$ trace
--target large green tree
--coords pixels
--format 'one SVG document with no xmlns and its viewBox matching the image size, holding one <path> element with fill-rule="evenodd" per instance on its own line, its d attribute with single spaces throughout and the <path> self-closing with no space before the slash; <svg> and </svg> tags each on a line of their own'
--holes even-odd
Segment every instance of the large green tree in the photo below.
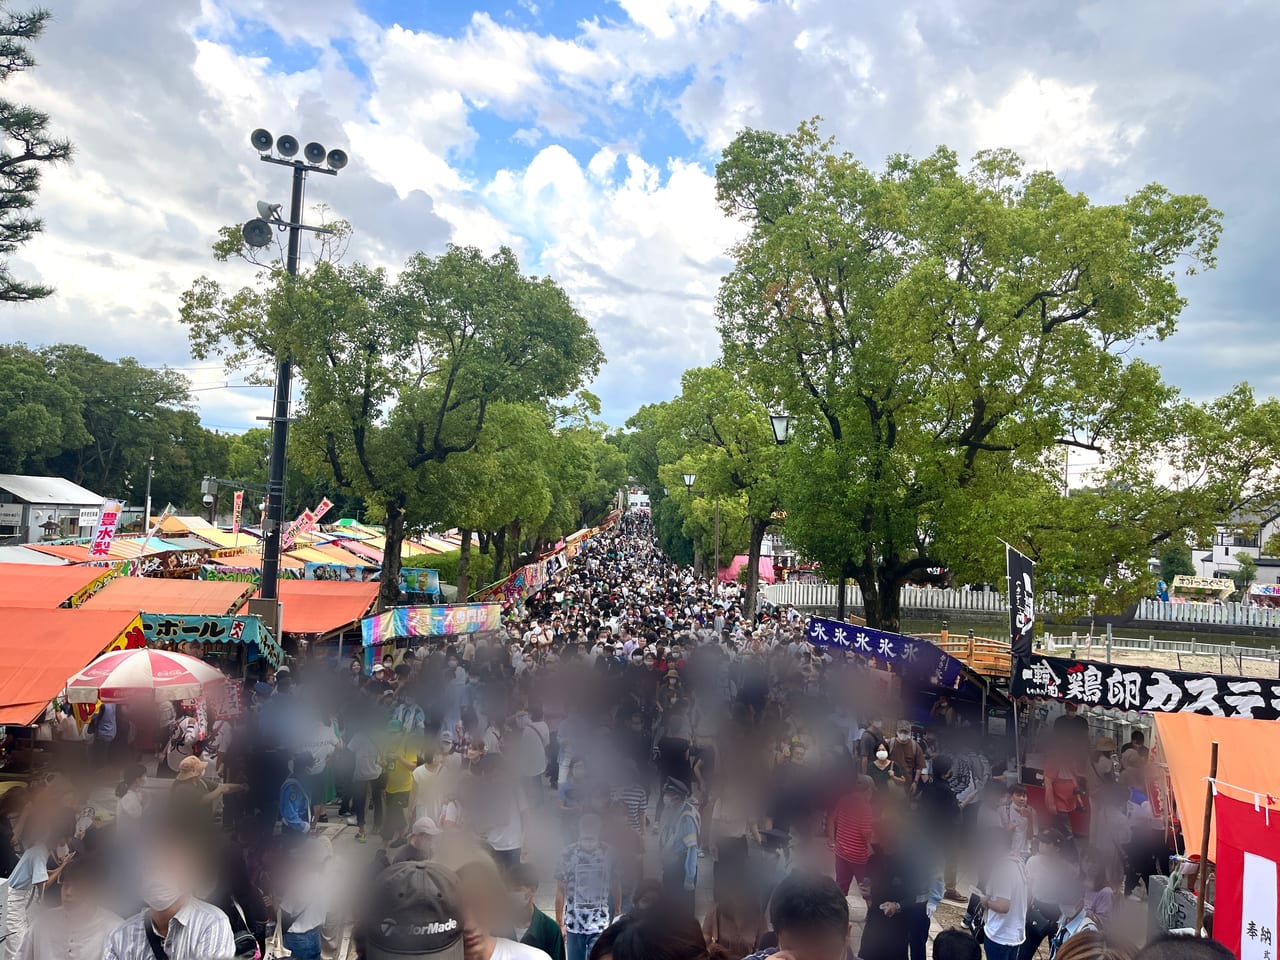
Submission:
<svg viewBox="0 0 1280 960">
<path fill-rule="evenodd" d="M 424 511 L 430 503 L 430 467 L 472 449 L 479 441 L 491 407 L 498 403 L 539 403 L 568 394 L 594 375 L 603 359 L 596 336 L 562 290 L 550 280 L 525 276 L 509 248 L 488 257 L 473 247 L 451 247 L 441 256 L 414 255 L 395 279 L 363 265 L 340 266 L 325 260 L 293 279 L 276 264 L 269 265 L 258 287 L 229 292 L 205 277 L 183 295 L 182 313 L 197 357 L 220 353 L 230 364 L 288 356 L 294 362 L 305 388 L 296 430 L 301 457 L 330 470 L 337 486 L 363 498 L 385 525 L 387 542 L 380 596 L 384 606 L 398 599 L 400 548 L 407 530 L 439 520 Z M 214 253 L 224 259 L 244 252 L 225 232 Z"/>
<path fill-rule="evenodd" d="M 1189 405 L 1134 353 L 1135 345 L 1171 334 L 1183 305 L 1174 270 L 1213 267 L 1221 217 L 1202 197 L 1175 195 L 1155 184 L 1116 204 L 1095 204 L 1046 171 L 1029 172 L 1010 151 L 984 151 L 966 168 L 944 147 L 924 159 L 893 156 L 879 173 L 831 145 L 810 122 L 791 135 L 748 130 L 731 142 L 716 170 L 720 204 L 747 227 L 717 301 L 725 364 L 742 371 L 763 395 L 783 398 L 793 415 L 793 440 L 782 469 L 787 538 L 842 580 L 851 576 L 862 589 L 869 624 L 893 628 L 899 623 L 899 587 L 929 568 L 943 565 L 959 578 L 1000 582 L 998 538 L 1010 539 L 1049 561 L 1062 552 L 1062 585 L 1133 583 L 1155 545 L 1250 496 L 1261 474 L 1274 481 L 1274 451 L 1198 480 L 1191 463 L 1231 420 L 1251 423 L 1250 445 L 1266 436 L 1250 397 L 1226 398 L 1222 409 Z M 1098 464 L 1084 490 L 1068 497 L 1061 481 L 1066 450 L 1085 449 Z M 1172 483 L 1160 474 L 1172 462 L 1180 477 Z"/>
<path fill-rule="evenodd" d="M 660 471 L 667 488 L 680 483 L 684 474 L 696 475 L 699 497 L 683 501 L 694 507 L 701 500 L 721 503 L 721 529 L 726 529 L 724 510 L 727 504 L 735 516 L 740 515 L 747 528 L 748 565 L 745 583 L 744 611 L 754 611 L 759 579 L 759 563 L 763 539 L 779 506 L 778 472 L 781 448 L 776 443 L 767 408 L 744 379 L 724 365 L 690 369 L 682 376 L 682 394 L 663 408 L 659 421 L 662 438 L 658 448 L 660 458 L 671 465 Z M 720 544 L 722 563 L 733 557 Z"/>
<path fill-rule="evenodd" d="M 23 282 L 14 276 L 8 266 L 8 258 L 43 228 L 43 222 L 32 214 L 44 166 L 69 160 L 73 153 L 71 143 L 50 133 L 48 115 L 27 105 L 0 98 L 0 301 L 15 302 L 30 301 L 46 297 L 53 291 L 50 286 Z M 52 14 L 43 7 L 16 13 L 5 4 L 0 4 L 0 83 L 34 66 L 36 62 L 30 52 L 30 43 L 41 36 Z"/>
</svg>

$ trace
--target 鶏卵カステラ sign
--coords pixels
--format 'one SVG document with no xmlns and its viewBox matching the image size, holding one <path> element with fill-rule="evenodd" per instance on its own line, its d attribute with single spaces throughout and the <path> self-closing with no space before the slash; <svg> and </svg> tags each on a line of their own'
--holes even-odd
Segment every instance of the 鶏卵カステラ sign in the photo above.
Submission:
<svg viewBox="0 0 1280 960">
<path fill-rule="evenodd" d="M 1015 668 L 1011 683 L 1012 696 L 1055 700 L 1124 711 L 1164 712 L 1185 712 L 1224 717 L 1263 719 L 1280 719 L 1280 680 L 1211 675 L 1041 656 L 1036 655 Z"/>
</svg>

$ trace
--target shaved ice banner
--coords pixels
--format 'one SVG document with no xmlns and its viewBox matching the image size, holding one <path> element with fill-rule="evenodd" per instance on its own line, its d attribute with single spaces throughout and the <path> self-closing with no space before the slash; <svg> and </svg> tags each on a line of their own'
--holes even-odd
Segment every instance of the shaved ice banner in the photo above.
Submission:
<svg viewBox="0 0 1280 960">
<path fill-rule="evenodd" d="M 496 603 L 472 603 L 425 606 L 396 607 L 361 620 L 362 642 L 365 647 L 380 645 L 401 638 L 448 636 L 496 630 L 501 629 L 501 605 Z"/>
</svg>

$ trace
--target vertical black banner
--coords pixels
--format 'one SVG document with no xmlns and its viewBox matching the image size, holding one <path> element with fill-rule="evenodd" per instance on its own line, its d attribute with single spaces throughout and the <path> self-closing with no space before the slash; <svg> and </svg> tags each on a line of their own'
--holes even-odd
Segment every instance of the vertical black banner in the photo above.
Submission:
<svg viewBox="0 0 1280 960">
<path fill-rule="evenodd" d="M 1035 618 L 1034 562 L 1010 546 L 1006 545 L 1006 554 L 1010 616 L 1011 651 L 1014 662 L 1028 660 L 1032 655 Z"/>
</svg>

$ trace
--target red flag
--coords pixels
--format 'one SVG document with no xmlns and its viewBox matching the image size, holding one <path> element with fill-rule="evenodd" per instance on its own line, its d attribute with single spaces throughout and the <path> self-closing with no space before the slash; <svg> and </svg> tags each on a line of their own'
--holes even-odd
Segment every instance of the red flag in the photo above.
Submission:
<svg viewBox="0 0 1280 960">
<path fill-rule="evenodd" d="M 1280 888 L 1280 809 L 1269 809 L 1264 795 L 1254 803 L 1234 799 L 1219 792 L 1214 799 L 1214 815 L 1217 819 L 1216 886 L 1213 935 L 1241 960 L 1275 960 L 1280 954 L 1280 913 L 1277 906 L 1277 893 Z"/>
</svg>

